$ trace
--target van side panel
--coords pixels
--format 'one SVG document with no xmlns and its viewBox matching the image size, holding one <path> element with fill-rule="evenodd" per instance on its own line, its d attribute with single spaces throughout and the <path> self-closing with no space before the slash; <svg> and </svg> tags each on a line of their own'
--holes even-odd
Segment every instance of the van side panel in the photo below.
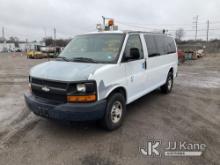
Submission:
<svg viewBox="0 0 220 165">
<path fill-rule="evenodd" d="M 150 79 L 151 77 L 152 87 L 158 87 L 162 85 L 165 84 L 168 73 L 171 68 L 174 68 L 172 69 L 176 70 L 176 64 L 177 66 L 176 59 L 176 55 L 175 53 L 173 54 L 165 55 L 152 58 L 149 58 L 148 60 L 148 64 L 149 72 L 148 70 L 149 76 Z"/>
<path fill-rule="evenodd" d="M 174 77 L 176 76 L 177 70 L 178 58 L 177 60 L 176 46 L 175 41 L 170 37 L 168 38 L 167 36 L 163 35 L 158 35 L 146 34 L 148 35 L 144 35 L 145 40 L 142 42 L 145 42 L 146 49 L 144 49 L 147 57 L 147 76 L 146 91 L 144 92 L 150 92 L 163 85 L 166 81 L 168 73 L 171 68 L 173 68 L 174 72 Z M 161 47 L 167 44 L 166 39 L 167 37 L 170 43 L 171 41 L 172 43 L 172 49 L 173 53 L 170 53 L 168 49 L 166 52 L 170 54 L 163 53 L 166 51 L 161 48 Z M 162 42 L 160 41 L 165 40 Z"/>
</svg>

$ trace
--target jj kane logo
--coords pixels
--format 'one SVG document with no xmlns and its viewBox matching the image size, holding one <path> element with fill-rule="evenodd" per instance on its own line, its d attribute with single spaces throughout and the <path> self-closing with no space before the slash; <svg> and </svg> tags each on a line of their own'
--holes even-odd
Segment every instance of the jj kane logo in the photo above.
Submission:
<svg viewBox="0 0 220 165">
<path fill-rule="evenodd" d="M 139 149 L 141 154 L 145 156 L 152 157 L 169 156 L 201 156 L 207 147 L 205 144 L 193 143 L 189 143 L 185 141 L 168 141 L 168 142 L 165 147 L 161 145 L 163 141 L 159 140 L 147 140 L 147 141 L 144 147 L 140 147 Z M 158 150 L 162 148 L 163 147 L 164 152 L 162 153 Z"/>
<path fill-rule="evenodd" d="M 140 147 L 140 151 L 142 155 L 147 156 L 151 156 L 155 157 L 157 156 L 161 156 L 160 151 L 159 153 L 158 149 L 161 144 L 161 141 L 159 140 L 148 140 L 145 146 L 144 147 Z"/>
</svg>

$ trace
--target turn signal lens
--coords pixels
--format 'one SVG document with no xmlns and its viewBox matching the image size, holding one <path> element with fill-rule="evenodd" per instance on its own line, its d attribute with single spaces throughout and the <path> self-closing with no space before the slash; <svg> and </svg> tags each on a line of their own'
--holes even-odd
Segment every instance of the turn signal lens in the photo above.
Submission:
<svg viewBox="0 0 220 165">
<path fill-rule="evenodd" d="M 81 96 L 67 96 L 67 101 L 73 103 L 89 102 L 93 102 L 96 101 L 96 95 L 85 95 Z"/>
</svg>

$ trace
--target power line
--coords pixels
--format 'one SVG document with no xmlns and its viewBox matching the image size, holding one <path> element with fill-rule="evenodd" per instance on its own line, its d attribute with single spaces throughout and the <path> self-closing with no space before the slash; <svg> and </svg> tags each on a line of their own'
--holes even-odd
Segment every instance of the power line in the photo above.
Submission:
<svg viewBox="0 0 220 165">
<path fill-rule="evenodd" d="M 213 22 L 213 21 L 209 23 L 211 24 L 220 24 L 220 21 L 215 21 Z"/>
<path fill-rule="evenodd" d="M 158 30 L 158 28 L 151 27 L 141 26 L 138 25 L 126 24 L 118 22 L 120 25 L 128 26 L 129 27 L 142 28 L 147 29 Z"/>
<path fill-rule="evenodd" d="M 215 28 L 210 28 L 210 24 L 218 23 L 218 21 L 214 21 L 212 22 L 210 21 L 205 23 L 203 22 L 199 22 L 199 18 L 197 16 L 194 18 L 194 22 L 193 22 L 195 29 L 191 28 L 193 29 L 183 27 L 181 28 L 185 29 L 183 30 L 190 33 L 185 36 L 186 37 L 193 37 L 190 32 L 195 32 L 194 36 L 195 40 L 196 40 L 199 38 L 205 38 L 207 42 L 208 41 L 210 37 L 210 35 L 212 39 L 214 36 L 212 32 L 211 34 L 209 33 L 213 31 L 215 32 L 220 31 L 220 27 L 219 29 L 216 24 Z M 121 21 L 117 21 L 118 24 L 123 27 L 130 27 L 136 29 L 145 29 L 146 31 L 150 30 L 151 31 L 155 30 L 160 30 L 164 29 L 169 30 L 167 31 L 171 33 L 170 34 L 174 36 L 175 35 L 174 32 L 178 29 L 174 29 L 174 27 L 158 26 L 156 28 L 152 26 L 147 25 L 143 25 L 127 23 Z M 172 24 L 168 24 L 166 25 L 170 25 Z M 180 24 L 179 27 L 181 27 Z M 182 24 L 185 25 L 187 24 Z M 192 23 L 191 26 L 192 28 Z M 124 29 L 126 28 L 121 28 Z M 172 25 L 174 25 L 173 23 Z M 177 27 L 177 24 L 176 25 Z M 199 33 L 200 32 L 202 33 Z"/>
<path fill-rule="evenodd" d="M 193 25 L 191 24 L 140 24 L 128 22 L 118 21 L 116 22 L 121 24 L 128 25 L 134 25 L 142 27 L 145 26 L 143 27 L 150 26 L 152 27 L 153 26 L 174 26 L 181 27 L 186 26 L 190 27 Z M 201 23 L 198 23 L 198 25 L 204 25 L 207 23 L 205 22 Z"/>
<path fill-rule="evenodd" d="M 185 29 L 184 27 L 187 27 L 192 26 L 192 24 L 163 24 L 165 25 L 159 24 L 142 24 L 142 25 L 135 23 L 126 23 L 121 21 L 117 21 L 120 25 L 136 28 L 146 29 L 151 30 L 157 30 L 166 29 L 172 32 L 172 31 L 176 31 L 178 29 L 169 28 L 172 26 L 174 26 L 183 27 L 183 28 L 185 32 L 186 31 L 195 31 L 195 39 L 197 38 L 196 36 L 198 36 L 198 32 L 201 31 L 207 31 L 207 28 L 204 27 L 204 29 L 199 29 L 199 26 L 202 25 L 207 25 L 207 22 L 199 22 L 197 18 L 197 16 L 193 19 L 196 21 L 192 22 L 195 24 L 195 28 L 194 30 L 192 29 Z M 215 21 L 211 22 L 208 23 L 212 24 L 215 24 L 220 23 L 220 21 Z M 216 28 L 214 29 L 208 29 L 211 31 L 220 30 L 220 28 Z M 154 27 L 155 26 L 157 27 Z"/>
<path fill-rule="evenodd" d="M 213 29 L 209 29 L 209 31 L 216 31 L 220 30 L 220 28 L 217 28 Z M 197 33 L 199 31 L 207 31 L 207 29 L 197 29 Z M 184 29 L 183 27 L 184 31 L 194 31 L 196 30 L 190 29 Z M 176 31 L 176 29 L 167 29 L 170 31 Z"/>
<path fill-rule="evenodd" d="M 146 29 L 159 30 L 164 29 L 164 28 L 170 31 L 175 31 L 178 29 L 171 29 L 163 27 L 159 28 L 161 29 L 152 27 L 141 26 L 135 25 L 121 24 L 120 22 L 120 25 L 131 27 L 138 28 Z M 207 29 L 199 29 L 198 26 L 200 24 L 197 24 L 197 32 L 200 31 L 207 31 Z M 196 30 L 190 29 L 184 29 L 183 27 L 184 31 L 194 31 Z M 208 29 L 213 31 L 217 30 L 220 30 L 220 28 L 214 28 L 212 29 Z"/>
</svg>

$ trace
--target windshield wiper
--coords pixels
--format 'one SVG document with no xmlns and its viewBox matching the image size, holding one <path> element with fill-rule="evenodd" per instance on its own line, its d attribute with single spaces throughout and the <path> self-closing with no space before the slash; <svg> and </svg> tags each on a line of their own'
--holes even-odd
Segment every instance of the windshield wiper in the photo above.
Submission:
<svg viewBox="0 0 220 165">
<path fill-rule="evenodd" d="M 82 62 L 86 62 L 99 63 L 95 60 L 90 58 L 82 57 L 77 57 L 72 59 L 71 60 L 71 61 Z"/>
<path fill-rule="evenodd" d="M 67 58 L 62 56 L 58 56 L 56 59 L 58 60 L 59 59 L 69 62 L 71 60 Z"/>
</svg>

